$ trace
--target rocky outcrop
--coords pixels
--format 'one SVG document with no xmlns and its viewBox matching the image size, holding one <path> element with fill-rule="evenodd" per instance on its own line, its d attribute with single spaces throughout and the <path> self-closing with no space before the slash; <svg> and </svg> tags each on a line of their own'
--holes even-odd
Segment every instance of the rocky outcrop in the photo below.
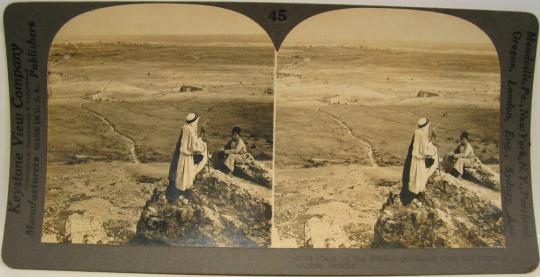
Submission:
<svg viewBox="0 0 540 277">
<path fill-rule="evenodd" d="M 475 156 L 473 163 L 471 167 L 465 167 L 463 177 L 488 188 L 498 191 L 500 191 L 500 175 L 488 166 L 484 164 Z M 446 172 L 450 172 L 454 165 L 455 159 L 447 156 L 443 160 L 442 166 Z"/>
<path fill-rule="evenodd" d="M 236 176 L 253 182 L 260 185 L 267 187 L 272 187 L 272 176 L 270 172 L 262 163 L 258 161 L 249 153 L 245 153 L 243 161 L 235 165 L 235 169 L 233 173 Z M 221 169 L 225 166 L 223 164 L 225 156 L 222 150 L 220 150 L 212 154 L 212 158 L 210 162 L 213 168 Z"/>
<path fill-rule="evenodd" d="M 230 177 L 216 170 L 212 169 L 210 173 L 203 173 L 197 177 L 191 198 L 180 197 L 176 202 L 171 204 L 167 201 L 164 190 L 155 189 L 151 198 L 146 204 L 137 227 L 137 241 L 149 243 L 161 243 L 171 245 L 204 246 L 249 247 L 265 247 L 270 245 L 271 207 L 271 190 L 245 181 L 235 177 Z"/>
<path fill-rule="evenodd" d="M 464 177 L 469 179 L 477 183 L 487 187 L 495 190 L 500 191 L 500 175 L 490 168 L 482 163 L 478 158 L 475 158 L 475 162 L 472 167 L 464 169 L 465 172 Z"/>
<path fill-rule="evenodd" d="M 435 247 L 454 248 L 485 247 L 503 247 L 505 243 L 503 232 L 502 213 L 500 209 L 488 201 L 479 198 L 476 194 L 464 187 L 455 183 L 460 181 L 449 174 L 443 173 L 442 176 L 431 177 L 427 187 L 424 201 L 414 200 L 406 206 L 402 204 L 397 192 L 390 193 L 387 201 L 382 208 L 374 229 L 374 238 L 372 246 L 376 248 L 431 248 Z"/>
<path fill-rule="evenodd" d="M 238 164 L 234 170 L 238 172 L 238 176 L 245 178 L 263 186 L 268 187 L 272 187 L 272 179 L 271 175 L 267 169 L 260 163 L 255 160 L 251 155 L 251 158 L 241 164 Z"/>
<path fill-rule="evenodd" d="M 232 209 L 240 216 L 247 220 L 252 219 L 264 219 L 270 221 L 272 214 L 272 209 L 271 205 L 272 197 L 272 192 L 270 189 L 254 185 L 253 183 L 234 177 L 228 176 L 217 170 L 213 170 L 208 174 L 203 174 L 199 175 L 195 182 L 200 186 L 196 189 L 209 201 L 212 201 L 212 204 L 219 208 L 226 209 Z"/>
<path fill-rule="evenodd" d="M 144 208 L 139 222 L 137 226 L 137 239 L 157 243 L 163 243 L 173 245 L 206 245 L 211 246 L 216 244 L 212 239 L 214 230 L 218 228 L 219 221 L 212 218 L 212 214 L 208 213 L 198 204 L 183 197 L 173 204 L 169 204 L 167 200 L 164 192 L 156 189 Z"/>
</svg>

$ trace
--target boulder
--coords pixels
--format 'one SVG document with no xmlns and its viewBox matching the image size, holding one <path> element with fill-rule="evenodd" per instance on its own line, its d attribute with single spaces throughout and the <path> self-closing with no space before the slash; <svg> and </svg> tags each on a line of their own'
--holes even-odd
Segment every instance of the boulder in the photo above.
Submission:
<svg viewBox="0 0 540 277">
<path fill-rule="evenodd" d="M 170 245 L 179 245 L 188 246 L 192 245 L 207 246 L 215 246 L 216 242 L 212 238 L 216 235 L 215 231 L 222 229 L 219 220 L 217 220 L 207 213 L 205 209 L 198 204 L 185 198 L 181 197 L 174 203 L 170 204 L 167 200 L 164 191 L 155 189 L 151 198 L 146 204 L 141 214 L 141 217 L 138 223 L 136 235 L 138 240 L 157 243 L 164 243 Z"/>
<path fill-rule="evenodd" d="M 464 178 L 469 179 L 474 182 L 482 185 L 489 188 L 499 191 L 501 190 L 500 179 L 500 175 L 493 170 L 489 167 L 483 164 L 479 159 L 475 157 L 475 162 L 472 167 L 464 169 Z"/>
<path fill-rule="evenodd" d="M 305 243 L 304 247 L 317 248 L 342 248 L 350 246 L 351 243 L 346 233 L 341 225 L 336 222 L 337 221 L 330 216 L 324 215 L 319 217 L 315 216 L 308 219 L 304 226 L 305 239 Z"/>
<path fill-rule="evenodd" d="M 250 154 L 246 152 L 245 157 L 243 162 L 235 165 L 235 169 L 233 175 L 249 180 L 253 182 L 262 186 L 268 187 L 272 187 L 272 175 L 268 169 L 260 162 L 259 162 Z M 222 150 L 218 150 L 212 154 L 212 157 L 210 162 L 213 168 L 222 169 L 225 156 Z"/>
<path fill-rule="evenodd" d="M 77 244 L 107 244 L 108 240 L 107 235 L 103 226 L 102 222 L 100 218 L 87 212 L 81 213 L 74 213 L 68 217 L 65 223 L 65 241 Z"/>
<path fill-rule="evenodd" d="M 231 177 L 217 170 L 210 171 L 212 172 L 200 174 L 195 181 L 198 186 L 197 190 L 215 205 L 229 209 L 234 209 L 237 214 L 247 218 L 261 220 L 268 223 L 271 219 L 272 211 L 272 193 L 271 189 L 259 186 L 255 186 L 251 183 L 236 177 Z"/>
<path fill-rule="evenodd" d="M 374 229 L 374 238 L 372 244 L 373 248 L 432 248 L 436 247 L 451 248 L 494 247 L 502 247 L 506 244 L 503 233 L 502 210 L 488 201 L 481 199 L 473 192 L 455 183 L 460 181 L 449 174 L 444 173 L 440 176 L 430 178 L 425 194 L 425 201 L 414 200 L 406 206 L 401 203 L 398 192 L 390 193 L 386 202 L 382 208 Z"/>
<path fill-rule="evenodd" d="M 485 187 L 487 187 L 500 192 L 501 187 L 500 182 L 500 175 L 488 166 L 483 164 L 477 157 L 474 157 L 473 167 L 465 167 L 463 177 Z M 446 156 L 443 160 L 443 167 L 446 172 L 450 172 L 451 171 L 455 161 L 452 157 Z"/>
</svg>

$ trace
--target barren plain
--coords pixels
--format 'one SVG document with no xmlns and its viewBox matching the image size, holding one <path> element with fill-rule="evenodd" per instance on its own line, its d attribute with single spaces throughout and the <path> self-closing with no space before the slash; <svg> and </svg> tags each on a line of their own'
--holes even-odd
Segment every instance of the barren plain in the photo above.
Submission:
<svg viewBox="0 0 540 277">
<path fill-rule="evenodd" d="M 218 36 L 213 38 L 183 37 L 173 39 L 153 38 L 134 38 L 116 41 L 67 41 L 55 42 L 50 50 L 48 73 L 48 171 L 42 242 L 70 242 L 73 238 L 66 228 L 66 221 L 73 214 L 89 214 L 103 223 L 107 237 L 102 243 L 123 244 L 132 240 L 143 207 L 156 186 L 164 185 L 180 130 L 189 112 L 197 112 L 201 118 L 198 126 L 206 128 L 210 154 L 228 142 L 232 126 L 240 126 L 249 151 L 260 161 L 271 167 L 273 154 L 273 69 L 274 51 L 270 42 L 260 37 L 232 37 Z"/>
<path fill-rule="evenodd" d="M 334 237 L 325 247 L 370 247 L 373 237 L 373 228 L 380 210 L 390 190 L 400 187 L 403 165 L 418 118 L 428 117 L 437 133 L 440 155 L 453 151 L 462 131 L 469 131 L 476 156 L 498 172 L 499 156 L 499 62 L 495 51 L 468 51 L 464 48 L 426 49 L 390 49 L 369 47 L 325 46 L 308 46 L 283 47 L 279 50 L 276 95 L 275 206 L 273 247 L 320 247 L 312 244 L 315 238 Z M 464 181 L 475 192 L 500 207 L 500 194 L 470 182 Z"/>
</svg>

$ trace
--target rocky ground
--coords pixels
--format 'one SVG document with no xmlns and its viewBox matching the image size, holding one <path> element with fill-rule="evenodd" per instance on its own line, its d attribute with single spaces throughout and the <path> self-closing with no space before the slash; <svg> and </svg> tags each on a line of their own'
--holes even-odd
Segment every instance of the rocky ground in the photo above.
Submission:
<svg viewBox="0 0 540 277">
<path fill-rule="evenodd" d="M 470 134 L 475 154 L 484 165 L 489 174 L 470 171 L 470 177 L 453 184 L 467 191 L 467 199 L 478 199 L 500 209 L 501 201 L 499 178 L 499 67 L 496 52 L 492 49 L 483 54 L 465 51 L 460 54 L 430 50 L 418 52 L 401 49 L 368 48 L 290 46 L 285 43 L 279 51 L 276 87 L 275 160 L 275 209 L 273 246 L 288 248 L 308 247 L 321 248 L 373 248 L 374 232 L 383 204 L 387 202 L 389 193 L 400 190 L 403 165 L 418 118 L 427 117 L 432 121 L 431 130 L 436 130 L 441 157 L 456 148 L 460 132 L 467 130 Z M 486 245 L 496 247 L 504 244 L 491 221 L 474 221 L 494 234 L 493 241 L 484 240 Z M 474 217 L 472 210 L 458 214 L 448 213 L 449 217 L 465 218 Z M 464 241 L 447 247 L 469 247 L 482 244 Z M 438 201 L 456 203 L 450 196 L 441 194 Z"/>
<path fill-rule="evenodd" d="M 276 175 L 275 208 L 275 215 L 274 222 L 276 229 L 273 235 L 273 247 L 295 248 L 300 247 L 332 248 L 345 247 L 363 248 L 370 247 L 373 235 L 373 230 L 381 205 L 386 199 L 388 192 L 399 186 L 401 175 L 400 168 L 392 168 L 372 167 L 355 164 L 328 164 L 324 166 L 286 169 L 280 169 Z"/>
<path fill-rule="evenodd" d="M 454 248 L 489 247 L 503 247 L 505 243 L 502 218 L 502 212 L 500 207 L 480 197 L 475 193 L 467 188 L 462 181 L 444 172 L 441 176 L 433 176 L 427 186 L 425 201 L 414 200 L 409 205 L 403 205 L 398 191 L 389 194 L 387 201 L 382 208 L 374 229 L 374 237 L 372 246 L 376 248 L 431 248 L 435 247 Z"/>
<path fill-rule="evenodd" d="M 90 162 L 76 165 L 50 164 L 49 168 L 53 168 L 47 178 L 47 188 L 42 240 L 43 242 L 56 243 L 60 242 L 118 244 L 126 243 L 134 237 L 138 220 L 145 202 L 149 198 L 155 188 L 165 186 L 158 176 L 151 178 L 143 174 L 133 174 L 130 170 L 130 164 L 119 162 Z"/>
<path fill-rule="evenodd" d="M 389 248 L 454 247 L 458 248 L 477 247 L 500 247 L 505 245 L 502 227 L 500 192 L 465 179 L 458 179 L 444 172 L 430 179 L 427 188 L 429 206 L 416 200 L 408 206 L 403 206 L 399 198 L 401 187 L 401 167 L 367 167 L 351 164 L 347 165 L 328 165 L 324 167 L 287 170 L 287 178 L 278 176 L 278 182 L 289 189 L 280 188 L 275 197 L 275 229 L 272 242 L 273 247 L 288 248 L 306 247 L 321 248 Z M 293 181 L 297 186 L 288 186 Z"/>
<path fill-rule="evenodd" d="M 258 247 L 270 245 L 271 205 L 271 189 L 234 176 L 228 176 L 216 170 L 198 176 L 195 182 L 194 197 L 191 201 L 181 199 L 173 204 L 169 204 L 164 197 L 166 186 L 167 167 L 162 164 L 137 164 L 118 162 L 87 162 L 89 163 L 70 165 L 54 164 L 53 174 L 48 176 L 48 188 L 43 229 L 42 242 L 57 243 L 107 244 L 112 245 L 131 243 L 164 243 L 168 244 Z"/>
<path fill-rule="evenodd" d="M 196 112 L 202 117 L 198 128 L 205 128 L 210 152 L 221 148 L 230 138 L 230 131 L 233 126 L 239 126 L 249 152 L 260 162 L 271 168 L 273 156 L 273 98 L 272 91 L 274 50 L 270 41 L 266 40 L 248 44 L 243 36 L 236 39 L 227 36 L 218 38 L 233 42 L 215 45 L 193 45 L 189 37 L 184 45 L 163 41 L 143 41 L 136 43 L 117 41 L 56 42 L 52 44 L 48 66 L 48 150 L 47 186 L 42 241 L 50 243 L 123 244 L 134 242 L 144 207 L 160 208 L 158 203 L 151 205 L 147 203 L 150 199 L 160 199 L 156 194 L 165 189 L 171 155 L 178 139 L 179 131 L 188 113 Z M 261 204 L 269 211 L 272 174 L 259 173 L 251 182 L 234 177 L 227 181 L 211 181 L 223 185 L 215 190 L 207 189 L 199 191 L 198 199 L 209 204 L 203 210 L 217 212 L 222 224 L 230 224 L 220 229 L 245 228 L 260 223 L 256 230 L 269 230 L 267 219 L 260 222 L 252 214 L 233 209 L 239 208 L 225 202 L 249 204 L 241 199 L 260 199 L 249 206 L 255 211 L 254 205 Z M 269 232 L 244 230 L 252 245 L 268 245 Z M 219 241 L 214 244 L 233 246 L 237 243 Z M 177 203 L 168 209 L 183 209 L 182 203 Z M 232 199 L 214 196 L 224 193 Z M 266 188 L 254 184 L 262 180 Z M 269 217 L 261 211 L 257 216 Z"/>
<path fill-rule="evenodd" d="M 256 247 L 266 247 L 270 245 L 270 230 L 272 213 L 270 189 L 247 182 L 236 177 L 231 177 L 212 169 L 210 173 L 204 173 L 197 178 L 192 198 L 181 197 L 173 204 L 168 203 L 163 189 L 156 189 L 151 198 L 146 204 L 137 227 L 136 241 L 142 243 L 163 243 L 169 245 L 198 246 Z"/>
</svg>

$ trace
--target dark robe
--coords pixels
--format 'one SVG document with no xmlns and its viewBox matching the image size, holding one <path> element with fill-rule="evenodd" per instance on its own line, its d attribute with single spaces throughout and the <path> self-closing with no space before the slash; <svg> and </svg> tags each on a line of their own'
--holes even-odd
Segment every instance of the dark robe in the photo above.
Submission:
<svg viewBox="0 0 540 277">
<path fill-rule="evenodd" d="M 170 202 L 175 202 L 178 197 L 178 190 L 176 187 L 176 181 L 178 164 L 180 153 L 180 149 L 182 137 L 182 131 L 181 131 L 174 151 L 170 165 L 169 173 L 168 178 L 168 184 L 166 194 Z"/>
<path fill-rule="evenodd" d="M 410 144 L 404 164 L 402 175 L 402 186 L 400 194 L 400 199 L 403 205 L 407 205 L 411 203 L 414 198 L 414 194 L 410 192 L 409 187 L 410 174 L 410 170 L 412 159 L 413 144 L 414 140 L 414 135 L 413 137 Z"/>
</svg>

